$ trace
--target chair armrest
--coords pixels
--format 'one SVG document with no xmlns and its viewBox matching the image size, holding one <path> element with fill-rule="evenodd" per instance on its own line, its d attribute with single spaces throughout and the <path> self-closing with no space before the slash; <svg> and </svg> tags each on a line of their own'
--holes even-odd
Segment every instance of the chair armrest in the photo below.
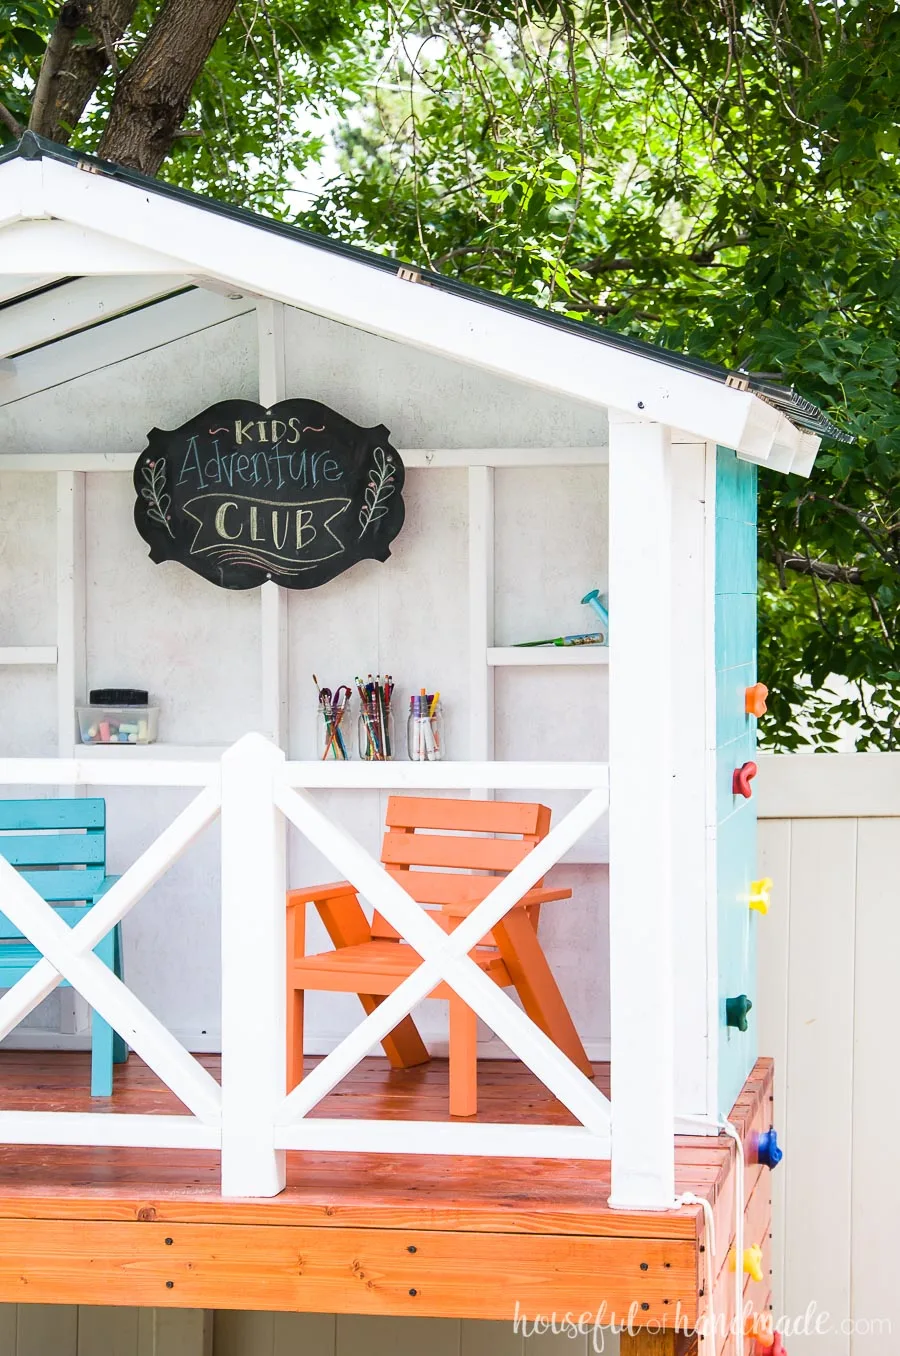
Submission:
<svg viewBox="0 0 900 1356">
<path fill-rule="evenodd" d="M 287 891 L 287 909 L 301 905 L 311 903 L 315 904 L 339 898 L 343 896 L 356 896 L 357 890 L 350 882 L 340 881 L 329 884 L 314 886 L 307 888 L 297 888 Z"/>
<path fill-rule="evenodd" d="M 524 907 L 572 898 L 572 890 L 566 889 L 534 888 L 522 897 L 514 907 Z M 451 904 L 444 904 L 439 906 L 441 912 L 449 917 L 462 918 L 471 914 L 481 901 L 463 901 Z"/>
</svg>

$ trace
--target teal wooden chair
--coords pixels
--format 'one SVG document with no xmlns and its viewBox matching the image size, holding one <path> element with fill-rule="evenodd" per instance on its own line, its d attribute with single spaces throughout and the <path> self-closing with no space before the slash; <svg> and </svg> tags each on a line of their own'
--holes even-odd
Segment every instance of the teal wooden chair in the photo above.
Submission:
<svg viewBox="0 0 900 1356">
<path fill-rule="evenodd" d="M 101 798 L 0 800 L 0 852 L 69 926 L 77 924 L 117 878 L 106 874 L 105 801 Z M 124 1063 L 128 1054 L 125 1042 L 98 1013 L 92 1012 L 91 1095 L 99 1098 L 113 1095 L 113 1063 Z M 42 956 L 0 911 L 0 988 L 12 987 Z M 118 924 L 95 948 L 95 954 L 121 978 L 123 973 L 120 928 Z M 0 886 L 0 910 L 3 902 Z"/>
</svg>

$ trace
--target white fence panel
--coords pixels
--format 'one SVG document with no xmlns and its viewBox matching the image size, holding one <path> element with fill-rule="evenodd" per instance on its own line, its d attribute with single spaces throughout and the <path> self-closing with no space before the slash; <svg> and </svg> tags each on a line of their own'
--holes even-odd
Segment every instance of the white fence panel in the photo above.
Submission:
<svg viewBox="0 0 900 1356">
<path fill-rule="evenodd" d="M 775 1312 L 795 1322 L 808 1314 L 808 1331 L 794 1332 L 784 1343 L 793 1356 L 893 1356 L 900 1341 L 896 1231 L 900 1207 L 900 1176 L 896 1172 L 895 1127 L 900 1109 L 900 1085 L 891 1067 L 900 935 L 897 880 L 900 862 L 900 755 L 840 754 L 760 758 L 760 870 L 774 879 L 772 911 L 760 924 L 760 1049 L 776 1057 L 776 1122 L 787 1153 L 774 1178 L 773 1255 Z"/>
</svg>

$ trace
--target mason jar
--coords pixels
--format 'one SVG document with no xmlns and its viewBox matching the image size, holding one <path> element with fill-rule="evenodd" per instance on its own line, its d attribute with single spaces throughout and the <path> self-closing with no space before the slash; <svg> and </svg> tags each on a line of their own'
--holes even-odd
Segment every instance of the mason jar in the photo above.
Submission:
<svg viewBox="0 0 900 1356">
<path fill-rule="evenodd" d="M 444 756 L 444 733 L 442 708 L 439 696 L 430 695 L 421 690 L 420 694 L 410 697 L 410 707 L 407 722 L 407 746 L 408 756 L 411 761 L 441 761 Z"/>
</svg>

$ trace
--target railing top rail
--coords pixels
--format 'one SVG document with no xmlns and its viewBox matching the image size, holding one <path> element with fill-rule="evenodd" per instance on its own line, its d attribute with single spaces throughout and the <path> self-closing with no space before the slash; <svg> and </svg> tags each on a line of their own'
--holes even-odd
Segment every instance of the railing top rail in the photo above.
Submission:
<svg viewBox="0 0 900 1356">
<path fill-rule="evenodd" d="M 212 762 L 155 760 L 144 758 L 134 763 L 116 760 L 108 762 L 104 759 L 0 758 L 0 787 L 25 786 L 123 786 L 202 787 L 217 784 L 220 776 L 219 761 Z"/>
<path fill-rule="evenodd" d="M 292 788 L 416 789 L 468 791 L 472 788 L 537 791 L 550 790 L 582 790 L 607 789 L 609 785 L 609 764 L 597 762 L 488 762 L 450 761 L 441 763 L 391 762 L 296 761 L 285 763 L 284 783 Z"/>
</svg>

